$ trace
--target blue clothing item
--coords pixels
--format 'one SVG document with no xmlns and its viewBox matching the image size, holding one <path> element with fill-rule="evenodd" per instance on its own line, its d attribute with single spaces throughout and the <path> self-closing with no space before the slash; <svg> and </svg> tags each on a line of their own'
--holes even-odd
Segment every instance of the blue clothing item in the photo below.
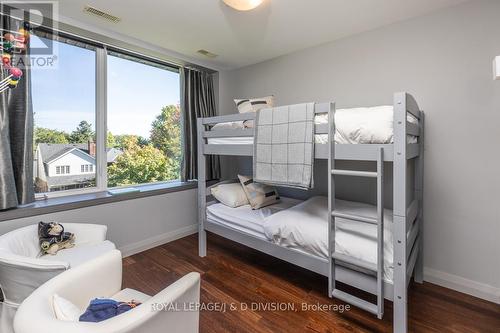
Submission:
<svg viewBox="0 0 500 333">
<path fill-rule="evenodd" d="M 79 321 L 82 322 L 99 322 L 116 316 L 129 310 L 133 307 L 128 303 L 120 302 L 110 299 L 97 299 L 92 300 L 84 313 L 80 316 Z"/>
</svg>

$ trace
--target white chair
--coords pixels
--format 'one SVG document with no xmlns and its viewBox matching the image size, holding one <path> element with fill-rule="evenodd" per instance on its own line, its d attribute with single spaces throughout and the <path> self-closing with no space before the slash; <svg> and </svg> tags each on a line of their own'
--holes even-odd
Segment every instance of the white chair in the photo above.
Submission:
<svg viewBox="0 0 500 333">
<path fill-rule="evenodd" d="M 106 239 L 107 227 L 103 225 L 64 223 L 65 231 L 75 233 L 75 247 L 61 250 L 55 255 L 49 255 L 39 256 L 40 251 L 37 225 L 32 225 L 15 230 L 0 236 L 0 287 L 3 293 L 5 303 L 12 306 L 17 306 L 38 287 L 48 280 L 66 270 L 81 264 L 115 248 L 114 244 Z"/>
<path fill-rule="evenodd" d="M 47 282 L 31 294 L 19 307 L 14 319 L 14 329 L 16 333 L 52 333 L 56 332 L 73 333 L 123 333 L 127 332 L 146 333 L 164 332 L 177 333 L 195 333 L 199 331 L 199 313 L 197 305 L 200 297 L 200 273 L 190 273 L 175 282 L 156 295 L 152 297 L 135 290 L 129 289 L 120 290 L 122 281 L 122 269 L 121 254 L 118 250 L 114 250 L 92 261 L 65 272 Z M 97 297 L 103 297 L 122 301 L 139 300 L 142 304 L 118 316 L 96 323 L 73 321 L 65 321 L 57 319 L 53 307 L 53 297 L 54 293 L 71 302 L 83 312 L 91 300 Z M 173 311 L 173 307 L 161 307 L 161 305 L 173 305 L 177 307 L 177 311 Z"/>
</svg>

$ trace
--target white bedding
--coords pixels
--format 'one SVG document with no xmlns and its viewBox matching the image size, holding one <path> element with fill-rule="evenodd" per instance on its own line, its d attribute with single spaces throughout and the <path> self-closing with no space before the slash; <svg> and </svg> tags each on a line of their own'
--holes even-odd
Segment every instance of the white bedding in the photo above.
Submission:
<svg viewBox="0 0 500 333">
<path fill-rule="evenodd" d="M 254 137 L 225 137 L 221 138 L 208 138 L 208 144 L 221 145 L 230 145 L 234 144 L 247 145 L 253 145 L 254 143 Z M 328 141 L 328 135 L 326 134 L 316 134 L 315 137 L 315 143 L 318 144 L 326 144 Z"/>
<path fill-rule="evenodd" d="M 211 221 L 224 226 L 229 227 L 250 234 L 259 238 L 266 239 L 263 226 L 265 218 L 270 216 L 278 212 L 289 208 L 301 202 L 300 200 L 285 197 L 281 197 L 281 202 L 257 210 L 253 210 L 250 205 L 244 205 L 236 208 L 232 208 L 220 203 L 213 204 L 207 207 L 207 218 Z"/>
<path fill-rule="evenodd" d="M 336 144 L 388 144 L 393 143 L 393 106 L 377 106 L 377 107 L 342 109 L 335 110 L 335 123 L 336 127 L 335 140 Z M 253 137 L 244 137 L 234 138 L 208 138 L 208 144 L 253 144 Z M 234 129 L 240 129 L 244 128 L 243 121 L 235 122 L 220 123 L 215 125 L 211 130 Z M 328 113 L 315 115 L 315 124 L 328 124 Z M 317 134 L 314 141 L 318 144 L 327 143 L 328 134 Z M 408 121 L 414 123 L 418 123 L 418 119 L 408 114 Z M 408 143 L 415 143 L 417 138 L 409 136 Z"/>
<path fill-rule="evenodd" d="M 328 206 L 326 197 L 314 197 L 291 208 L 277 213 L 266 218 L 264 225 L 264 231 L 268 239 L 281 246 L 300 250 L 322 257 L 328 257 L 327 233 L 328 223 Z M 336 218 L 336 228 L 335 247 L 337 252 L 372 263 L 377 263 L 377 226 L 369 224 Z M 393 264 L 392 211 L 384 210 L 384 279 L 392 283 Z M 336 200 L 336 208 L 341 212 L 376 218 L 376 207 L 368 204 L 346 201 Z"/>
<path fill-rule="evenodd" d="M 207 217 L 211 222 L 219 224 L 264 240 L 272 241 L 277 244 L 284 247 L 326 258 L 328 254 L 327 245 L 327 224 L 328 210 L 326 197 L 314 197 L 306 201 L 287 198 L 283 198 L 281 203 L 253 211 L 249 205 L 236 208 L 231 208 L 219 203 L 207 207 Z M 377 257 L 376 226 L 354 221 L 349 221 L 336 218 L 336 251 L 369 262 L 376 263 Z M 385 225 L 384 238 L 384 279 L 392 284 L 393 267 L 392 210 L 384 210 Z M 370 217 L 376 217 L 376 206 L 355 202 L 336 200 L 338 211 Z"/>
</svg>

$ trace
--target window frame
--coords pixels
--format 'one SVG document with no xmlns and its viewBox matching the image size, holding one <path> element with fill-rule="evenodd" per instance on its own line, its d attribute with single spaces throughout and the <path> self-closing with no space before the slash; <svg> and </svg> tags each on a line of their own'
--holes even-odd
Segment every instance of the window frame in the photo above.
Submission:
<svg viewBox="0 0 500 333">
<path fill-rule="evenodd" d="M 96 186 L 89 188 L 83 188 L 40 193 L 35 194 L 35 200 L 43 200 L 53 198 L 83 194 L 88 194 L 100 192 L 106 192 L 111 189 L 137 187 L 146 187 L 156 185 L 167 185 L 178 182 L 183 184 L 182 179 L 162 181 L 157 182 L 113 187 L 108 187 L 106 147 L 107 141 L 107 86 L 108 82 L 107 77 L 107 57 L 113 53 L 131 57 L 151 63 L 155 63 L 180 75 L 182 66 L 140 53 L 123 48 L 112 46 L 74 34 L 59 31 L 55 32 L 45 28 L 40 27 L 38 28 L 51 34 L 51 38 L 56 41 L 59 35 L 68 40 L 82 42 L 91 45 L 95 48 L 95 106 L 96 160 L 95 169 L 92 165 L 88 168 L 95 171 L 95 178 Z M 182 81 L 180 78 L 179 83 L 179 93 L 182 88 Z M 61 173 L 57 175 L 65 175 Z"/>
</svg>

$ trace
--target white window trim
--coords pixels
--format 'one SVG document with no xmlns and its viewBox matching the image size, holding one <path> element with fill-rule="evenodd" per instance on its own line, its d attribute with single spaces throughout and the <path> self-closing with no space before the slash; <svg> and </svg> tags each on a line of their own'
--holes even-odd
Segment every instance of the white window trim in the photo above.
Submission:
<svg viewBox="0 0 500 333">
<path fill-rule="evenodd" d="M 35 200 L 44 200 L 52 198 L 62 197 L 67 196 L 83 194 L 88 194 L 100 192 L 104 192 L 96 187 L 91 187 L 93 188 L 85 188 L 79 189 L 65 190 L 52 192 L 38 193 L 35 196 Z"/>
<path fill-rule="evenodd" d="M 107 53 L 107 49 L 105 45 L 103 48 L 97 48 L 96 51 L 96 108 L 96 165 L 96 186 L 99 191 L 107 191 L 107 162 L 106 153 L 107 131 Z"/>
</svg>

